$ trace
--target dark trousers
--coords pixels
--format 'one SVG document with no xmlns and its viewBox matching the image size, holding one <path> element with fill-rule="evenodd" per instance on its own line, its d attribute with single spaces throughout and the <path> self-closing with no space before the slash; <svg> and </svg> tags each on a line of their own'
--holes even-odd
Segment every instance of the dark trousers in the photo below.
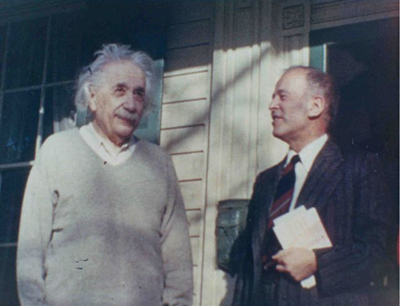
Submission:
<svg viewBox="0 0 400 306">
<path fill-rule="evenodd" d="M 257 292 L 257 301 L 255 301 L 255 306 L 276 306 L 278 299 L 277 297 L 278 293 L 279 277 L 279 273 L 274 271 L 269 271 L 262 274 Z"/>
</svg>

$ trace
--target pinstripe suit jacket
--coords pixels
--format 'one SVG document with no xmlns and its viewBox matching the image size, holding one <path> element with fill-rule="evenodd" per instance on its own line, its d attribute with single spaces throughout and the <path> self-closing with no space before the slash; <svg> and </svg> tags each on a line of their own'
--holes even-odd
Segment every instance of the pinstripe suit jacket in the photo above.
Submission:
<svg viewBox="0 0 400 306">
<path fill-rule="evenodd" d="M 285 274 L 280 274 L 278 294 L 278 306 L 296 305 L 307 306 L 313 305 L 336 306 L 344 305 L 361 306 L 368 305 L 368 291 L 374 266 L 385 258 L 387 236 L 393 228 L 389 220 L 391 206 L 378 161 L 375 155 L 368 154 L 343 156 L 336 145 L 329 139 L 316 159 L 305 182 L 297 201 L 296 206 L 304 205 L 308 208 L 315 207 L 320 215 L 333 245 L 331 249 L 317 252 L 318 268 L 316 274 L 317 286 L 310 290 L 302 289 L 300 284 L 290 279 Z M 246 230 L 240 240 L 241 249 L 236 252 L 237 277 L 233 305 L 257 305 L 257 287 L 262 270 L 261 258 L 268 246 L 263 245 L 270 208 L 284 162 L 258 174 L 249 208 Z"/>
</svg>

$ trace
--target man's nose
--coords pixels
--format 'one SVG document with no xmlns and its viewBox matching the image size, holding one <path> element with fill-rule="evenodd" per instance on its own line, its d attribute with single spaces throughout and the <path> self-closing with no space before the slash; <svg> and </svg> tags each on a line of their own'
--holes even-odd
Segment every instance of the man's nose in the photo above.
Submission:
<svg viewBox="0 0 400 306">
<path fill-rule="evenodd" d="M 269 105 L 269 109 L 270 111 L 278 108 L 278 99 L 275 97 L 273 97 Z"/>
<path fill-rule="evenodd" d="M 124 108 L 130 112 L 135 112 L 137 109 L 137 103 L 138 103 L 134 98 L 133 94 L 126 96 L 126 99 L 123 104 Z"/>
</svg>

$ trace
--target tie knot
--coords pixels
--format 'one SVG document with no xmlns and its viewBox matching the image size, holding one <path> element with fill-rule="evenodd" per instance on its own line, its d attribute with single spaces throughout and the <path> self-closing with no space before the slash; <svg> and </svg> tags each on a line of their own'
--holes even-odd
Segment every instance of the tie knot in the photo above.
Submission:
<svg viewBox="0 0 400 306">
<path fill-rule="evenodd" d="M 300 161 L 299 155 L 297 154 L 295 155 L 291 158 L 290 163 L 291 164 L 294 166 L 296 163 Z"/>
<path fill-rule="evenodd" d="M 294 171 L 295 164 L 300 161 L 300 159 L 298 155 L 294 155 L 291 159 L 289 163 L 285 166 L 281 175 L 283 176 L 292 171 Z"/>
</svg>

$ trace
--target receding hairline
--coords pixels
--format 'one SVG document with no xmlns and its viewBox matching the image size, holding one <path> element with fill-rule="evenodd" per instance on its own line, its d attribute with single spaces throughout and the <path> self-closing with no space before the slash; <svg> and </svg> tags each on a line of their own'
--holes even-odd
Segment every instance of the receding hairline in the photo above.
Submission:
<svg viewBox="0 0 400 306">
<path fill-rule="evenodd" d="M 300 70 L 306 71 L 308 73 L 313 71 L 321 73 L 325 74 L 324 73 L 324 72 L 318 69 L 313 67 L 302 66 L 298 65 L 300 66 L 290 66 L 289 68 L 285 69 L 283 74 L 287 73 L 291 71 Z"/>
<path fill-rule="evenodd" d="M 299 66 L 292 66 L 294 67 L 289 67 L 289 68 L 284 70 L 284 72 L 281 77 L 281 78 L 288 74 L 301 71 L 303 76 L 304 76 L 304 80 L 308 83 L 307 84 L 309 83 L 307 77 L 311 71 L 313 71 L 312 67 L 311 69 L 307 67 Z"/>
<path fill-rule="evenodd" d="M 305 81 L 309 90 L 313 92 L 313 94 L 317 94 L 315 87 L 313 88 L 314 83 L 313 83 L 311 78 L 313 73 L 325 76 L 327 76 L 328 75 L 324 72 L 316 68 L 304 66 L 292 66 L 288 68 L 287 68 L 282 75 L 282 77 L 292 72 L 301 71 Z M 322 89 L 322 88 L 318 83 L 318 89 Z"/>
<path fill-rule="evenodd" d="M 293 92 L 287 89 L 281 89 L 278 87 L 279 85 L 285 77 L 291 74 L 292 74 L 294 78 L 295 77 L 303 76 L 303 79 L 300 81 L 303 82 L 306 87 L 302 89 L 306 92 L 305 93 L 310 89 L 310 84 L 307 78 L 308 73 L 306 69 L 304 69 L 301 67 L 292 67 L 294 68 L 289 68 L 285 70 L 276 84 L 275 89 L 277 91 L 281 91 L 283 90 L 288 93 L 292 93 Z M 294 74 L 299 73 L 297 72 L 301 71 L 301 74 L 299 75 L 293 75 Z"/>
</svg>

